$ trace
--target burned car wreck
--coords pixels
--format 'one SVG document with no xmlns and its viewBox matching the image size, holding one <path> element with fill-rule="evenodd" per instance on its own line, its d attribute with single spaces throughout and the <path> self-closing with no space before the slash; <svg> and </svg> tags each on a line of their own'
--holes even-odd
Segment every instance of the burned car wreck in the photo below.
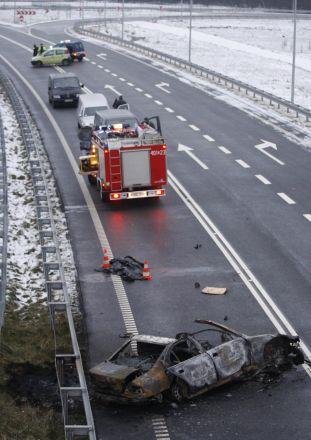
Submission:
<svg viewBox="0 0 311 440">
<path fill-rule="evenodd" d="M 233 330 L 221 324 L 207 320 L 195 320 L 208 326 L 194 333 L 181 333 L 172 338 L 144 335 L 136 335 L 131 337 L 107 360 L 92 368 L 90 372 L 96 392 L 105 398 L 125 402 L 143 402 L 149 400 L 161 401 L 166 396 L 178 402 L 198 395 L 225 384 L 239 380 L 249 379 L 260 373 L 279 374 L 297 365 L 304 363 L 304 357 L 299 345 L 299 338 L 280 334 L 266 334 L 254 336 L 248 336 Z"/>
</svg>

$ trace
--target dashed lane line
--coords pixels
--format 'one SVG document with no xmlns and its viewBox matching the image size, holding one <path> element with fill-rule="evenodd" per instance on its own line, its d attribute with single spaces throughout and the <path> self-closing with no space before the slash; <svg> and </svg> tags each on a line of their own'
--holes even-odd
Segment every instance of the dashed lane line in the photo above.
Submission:
<svg viewBox="0 0 311 440">
<path fill-rule="evenodd" d="M 210 136 L 206 134 L 202 136 L 208 141 L 211 142 L 215 142 L 215 139 Z"/>
<path fill-rule="evenodd" d="M 94 61 L 91 61 L 92 66 L 93 65 L 94 65 L 98 64 Z"/>
<path fill-rule="evenodd" d="M 296 204 L 296 202 L 292 199 L 285 193 L 277 193 L 277 195 L 281 198 L 287 203 L 291 205 Z"/>
<path fill-rule="evenodd" d="M 97 65 L 98 68 L 103 69 L 103 66 L 101 65 Z"/>
<path fill-rule="evenodd" d="M 279 333 L 286 333 L 286 331 L 292 335 L 297 336 L 296 330 L 288 320 L 269 294 L 246 264 L 210 218 L 202 208 L 193 198 L 176 177 L 168 169 L 168 182 L 201 225 L 209 235 L 216 245 L 239 276 Z M 307 359 L 311 360 L 311 350 L 300 338 L 300 345 Z M 303 368 L 311 379 L 311 368 L 304 363 Z"/>
<path fill-rule="evenodd" d="M 86 61 L 90 61 L 91 60 L 87 57 L 84 57 L 85 62 Z"/>
<path fill-rule="evenodd" d="M 165 419 L 163 416 L 159 416 L 157 417 L 153 417 L 152 419 L 152 423 L 156 439 L 159 440 L 170 440 L 170 436 L 168 431 Z"/>
<path fill-rule="evenodd" d="M 310 223 L 311 221 L 311 214 L 303 214 L 304 219 L 305 217 Z"/>
<path fill-rule="evenodd" d="M 240 159 L 237 159 L 235 160 L 241 167 L 246 168 L 250 168 L 250 165 L 248 164 L 244 161 Z"/>
<path fill-rule="evenodd" d="M 133 83 L 129 82 L 127 82 L 127 85 L 131 87 L 135 86 L 134 85 Z"/>
<path fill-rule="evenodd" d="M 183 122 L 186 122 L 187 120 L 187 119 L 180 115 L 177 115 L 176 118 Z"/>
<path fill-rule="evenodd" d="M 111 75 L 112 76 L 117 77 L 117 74 L 112 72 Z"/>
<path fill-rule="evenodd" d="M 151 95 L 147 93 L 146 93 L 143 95 L 150 99 L 154 98 L 151 96 L 153 95 Z"/>
<path fill-rule="evenodd" d="M 165 107 L 165 110 L 170 113 L 174 113 L 174 110 L 169 107 Z"/>
<path fill-rule="evenodd" d="M 231 154 L 231 151 L 225 147 L 223 146 L 218 146 L 218 147 L 223 153 L 229 155 L 227 154 Z"/>
<path fill-rule="evenodd" d="M 256 175 L 254 176 L 264 184 L 266 185 L 270 185 L 271 183 L 268 179 L 261 175 Z"/>
<path fill-rule="evenodd" d="M 164 104 L 160 101 L 158 100 L 157 100 L 153 101 L 158 105 L 160 106 Z"/>
<path fill-rule="evenodd" d="M 201 131 L 199 130 L 201 129 L 196 126 L 192 124 L 189 124 L 189 126 L 192 130 L 197 131 Z"/>
<path fill-rule="evenodd" d="M 134 89 L 139 92 L 143 92 L 143 90 L 141 88 L 137 87 Z"/>
<path fill-rule="evenodd" d="M 125 78 L 121 77 L 117 78 L 122 82 L 125 82 L 127 80 Z"/>
<path fill-rule="evenodd" d="M 110 69 L 106 68 L 105 69 L 104 68 L 105 72 L 110 73 Z"/>
</svg>

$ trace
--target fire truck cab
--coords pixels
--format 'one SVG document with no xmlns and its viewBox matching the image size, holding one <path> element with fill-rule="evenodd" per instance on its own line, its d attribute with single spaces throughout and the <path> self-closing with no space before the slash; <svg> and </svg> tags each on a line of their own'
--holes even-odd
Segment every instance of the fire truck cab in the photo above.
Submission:
<svg viewBox="0 0 311 440">
<path fill-rule="evenodd" d="M 94 126 L 91 136 L 88 154 L 79 158 L 80 164 L 80 173 L 88 176 L 89 182 L 96 185 L 99 190 L 101 199 L 105 201 L 157 197 L 161 197 L 165 195 L 164 187 L 167 182 L 166 158 L 167 148 L 162 135 L 160 121 L 158 116 L 147 118 L 140 124 L 137 119 L 129 110 L 110 109 L 95 113 Z"/>
</svg>

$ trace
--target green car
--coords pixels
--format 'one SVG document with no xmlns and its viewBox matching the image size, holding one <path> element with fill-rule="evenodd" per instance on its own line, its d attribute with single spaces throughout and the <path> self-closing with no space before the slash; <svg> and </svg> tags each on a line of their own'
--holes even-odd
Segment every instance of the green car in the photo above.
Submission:
<svg viewBox="0 0 311 440">
<path fill-rule="evenodd" d="M 72 63 L 72 61 L 73 61 L 67 48 L 55 47 L 57 48 L 51 48 L 36 56 L 32 58 L 31 63 L 34 66 L 41 67 L 39 66 L 50 65 L 68 65 Z"/>
</svg>

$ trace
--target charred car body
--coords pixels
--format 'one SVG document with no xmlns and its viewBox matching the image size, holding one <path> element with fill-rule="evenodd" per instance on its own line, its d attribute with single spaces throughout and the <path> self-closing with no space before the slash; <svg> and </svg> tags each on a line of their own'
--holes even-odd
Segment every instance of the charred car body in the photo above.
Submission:
<svg viewBox="0 0 311 440">
<path fill-rule="evenodd" d="M 130 338 L 107 360 L 92 368 L 90 372 L 97 391 L 109 399 L 127 402 L 142 402 L 148 400 L 162 400 L 164 394 L 176 401 L 181 401 L 198 395 L 220 386 L 237 380 L 248 379 L 259 373 L 269 373 L 278 374 L 304 362 L 304 357 L 299 345 L 299 338 L 280 334 L 266 334 L 254 336 L 247 336 L 215 322 L 206 320 L 197 320 L 198 323 L 208 324 L 209 327 L 194 333 L 180 333 L 174 338 L 167 338 L 145 335 L 136 335 Z M 215 336 L 220 338 L 220 343 L 214 342 Z"/>
</svg>

